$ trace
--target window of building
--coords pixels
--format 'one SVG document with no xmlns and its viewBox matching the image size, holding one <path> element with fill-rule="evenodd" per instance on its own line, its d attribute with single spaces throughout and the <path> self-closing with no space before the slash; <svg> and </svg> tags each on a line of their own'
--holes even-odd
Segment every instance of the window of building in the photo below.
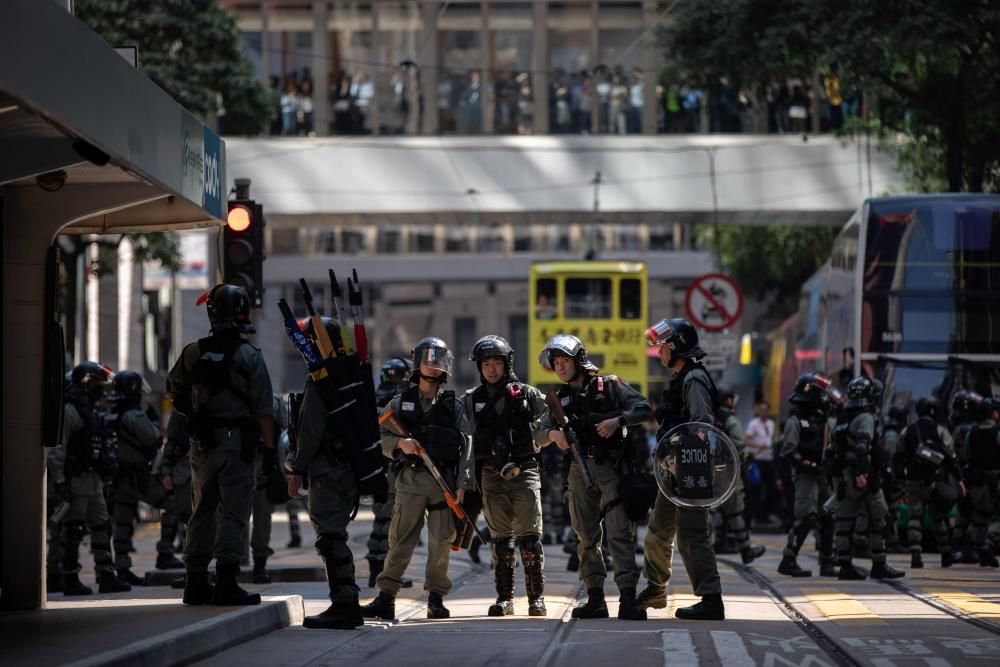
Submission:
<svg viewBox="0 0 1000 667">
<path fill-rule="evenodd" d="M 342 252 L 345 254 L 357 254 L 367 252 L 367 243 L 365 231 L 356 229 L 342 229 Z"/>
<path fill-rule="evenodd" d="M 471 350 L 477 340 L 476 331 L 476 318 L 464 317 L 459 317 L 454 320 L 455 333 L 453 350 L 464 351 Z M 471 384 L 477 380 L 475 364 L 461 363 L 455 363 L 455 374 L 456 384 L 463 385 Z"/>
<path fill-rule="evenodd" d="M 541 278 L 536 281 L 535 306 L 535 317 L 539 320 L 549 320 L 558 318 L 557 287 L 555 279 L 549 278 Z"/>
<path fill-rule="evenodd" d="M 619 295 L 620 309 L 620 317 L 623 319 L 640 319 L 642 312 L 642 297 L 641 280 L 633 278 L 625 278 L 620 281 Z"/>
<path fill-rule="evenodd" d="M 570 319 L 606 319 L 611 317 L 611 280 L 606 278 L 570 278 L 565 281 L 565 318 Z"/>
<path fill-rule="evenodd" d="M 674 249 L 673 230 L 671 225 L 652 225 L 649 229 L 649 251 L 663 251 Z"/>
<path fill-rule="evenodd" d="M 493 3 L 490 13 L 490 39 L 493 47 L 490 53 L 493 86 L 495 94 L 495 107 L 494 130 L 496 134 L 532 134 L 534 108 L 531 70 L 533 49 L 531 4 L 527 2 Z"/>
<path fill-rule="evenodd" d="M 435 241 L 434 228 L 429 226 L 414 226 L 410 232 L 410 252 L 431 253 L 435 252 Z"/>
<path fill-rule="evenodd" d="M 644 98 L 643 83 L 644 74 L 641 70 L 641 42 L 644 29 L 641 2 L 602 2 L 599 9 L 598 67 L 603 65 L 597 87 L 599 110 L 599 131 L 615 134 L 633 134 L 641 131 Z"/>
<path fill-rule="evenodd" d="M 442 133 L 482 134 L 482 107 L 485 102 L 482 87 L 481 71 L 483 64 L 481 37 L 482 33 L 482 9 L 480 3 L 451 2 L 444 5 L 438 21 L 438 36 L 440 47 L 440 60 L 442 68 L 438 75 L 438 98 L 439 128 Z"/>
<path fill-rule="evenodd" d="M 589 132 L 591 125 L 592 103 L 590 92 L 591 86 L 591 70 L 595 64 L 593 60 L 591 30 L 592 20 L 590 3 L 549 3 L 548 19 L 549 45 L 549 69 L 551 73 L 551 108 L 550 127 L 552 134 Z"/>
<path fill-rule="evenodd" d="M 377 236 L 377 252 L 387 254 L 395 254 L 402 252 L 402 237 L 401 230 L 397 228 L 390 228 L 380 227 Z"/>
<path fill-rule="evenodd" d="M 296 228 L 273 228 L 270 233 L 270 237 L 271 243 L 267 254 L 274 255 L 287 255 L 298 254 L 299 250 L 299 230 Z"/>
<path fill-rule="evenodd" d="M 445 239 L 445 252 L 470 252 L 471 248 L 470 235 L 470 229 L 465 226 L 448 226 Z"/>
<path fill-rule="evenodd" d="M 479 235 L 479 252 L 488 253 L 500 253 L 506 251 L 506 240 L 504 234 L 503 227 L 499 224 L 494 224 L 487 227 L 480 228 Z"/>
</svg>

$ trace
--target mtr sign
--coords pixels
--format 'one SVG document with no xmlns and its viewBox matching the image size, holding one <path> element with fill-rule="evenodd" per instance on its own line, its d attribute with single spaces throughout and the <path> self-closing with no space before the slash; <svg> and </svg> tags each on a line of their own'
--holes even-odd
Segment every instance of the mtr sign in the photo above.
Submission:
<svg viewBox="0 0 1000 667">
<path fill-rule="evenodd" d="M 249 296 L 253 307 L 258 308 L 262 306 L 263 287 L 262 282 L 262 265 L 264 258 L 264 219 L 261 205 L 247 199 L 229 200 L 227 222 L 223 236 L 223 280 L 227 283 L 243 287 Z"/>
</svg>

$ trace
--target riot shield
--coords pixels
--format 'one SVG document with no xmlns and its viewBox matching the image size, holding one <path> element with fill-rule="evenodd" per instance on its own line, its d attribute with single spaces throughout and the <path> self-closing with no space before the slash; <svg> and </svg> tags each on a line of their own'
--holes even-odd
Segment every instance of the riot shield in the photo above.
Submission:
<svg viewBox="0 0 1000 667">
<path fill-rule="evenodd" d="M 691 422 L 675 426 L 659 439 L 654 452 L 654 473 L 660 492 L 680 507 L 703 509 L 711 509 L 724 503 L 735 490 L 741 463 L 737 448 L 724 432 L 712 425 L 696 422 Z"/>
</svg>

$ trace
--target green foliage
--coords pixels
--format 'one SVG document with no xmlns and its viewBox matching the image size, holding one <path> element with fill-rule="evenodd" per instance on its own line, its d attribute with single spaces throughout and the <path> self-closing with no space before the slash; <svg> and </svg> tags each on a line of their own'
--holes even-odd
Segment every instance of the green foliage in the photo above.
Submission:
<svg viewBox="0 0 1000 667">
<path fill-rule="evenodd" d="M 784 317 L 796 310 L 800 287 L 826 260 L 837 232 L 835 228 L 788 226 L 728 226 L 702 227 L 696 231 L 700 244 L 714 248 L 726 273 L 739 282 L 747 295 L 760 300 L 772 300 L 771 316 Z"/>
<path fill-rule="evenodd" d="M 270 93 L 256 78 L 251 65 L 239 47 L 236 25 L 229 13 L 214 0 L 76 0 L 77 16 L 113 46 L 136 45 L 139 51 L 139 68 L 178 102 L 193 113 L 205 118 L 224 110 L 221 130 L 227 134 L 258 134 L 270 119 L 272 99 Z"/>
<path fill-rule="evenodd" d="M 94 242 L 98 244 L 99 250 L 97 260 L 91 263 L 91 272 L 98 277 L 114 273 L 117 267 L 117 250 L 124 239 L 130 240 L 133 246 L 133 259 L 136 263 L 155 262 L 172 273 L 180 271 L 183 266 L 183 258 L 180 248 L 180 240 L 176 232 L 149 232 L 147 233 L 135 233 L 109 237 L 100 237 Z M 81 241 L 77 246 L 77 252 L 83 252 L 89 244 Z"/>
</svg>

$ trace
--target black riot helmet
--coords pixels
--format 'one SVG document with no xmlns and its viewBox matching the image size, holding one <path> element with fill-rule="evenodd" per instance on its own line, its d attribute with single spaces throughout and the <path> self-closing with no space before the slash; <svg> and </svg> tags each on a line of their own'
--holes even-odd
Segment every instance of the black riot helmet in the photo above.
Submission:
<svg viewBox="0 0 1000 667">
<path fill-rule="evenodd" d="M 847 389 L 847 400 L 845 406 L 848 410 L 857 408 L 864 409 L 871 409 L 875 407 L 877 403 L 877 397 L 878 390 L 873 380 L 866 376 L 858 376 L 849 383 Z"/>
<path fill-rule="evenodd" d="M 414 369 L 411 361 L 403 357 L 394 357 L 385 361 L 380 370 L 380 384 L 387 385 L 396 385 L 405 386 L 409 381 Z"/>
<path fill-rule="evenodd" d="M 918 400 L 916 406 L 916 412 L 918 417 L 927 417 L 937 421 L 941 412 L 941 403 L 935 396 L 927 396 Z"/>
<path fill-rule="evenodd" d="M 482 363 L 489 358 L 502 358 L 504 365 L 504 375 L 510 378 L 513 374 L 514 351 L 506 339 L 497 335 L 488 335 L 478 339 L 469 355 L 469 360 L 475 362 L 482 379 Z"/>
<path fill-rule="evenodd" d="M 421 378 L 428 381 L 445 383 L 453 371 L 454 357 L 447 345 L 442 339 L 435 337 L 427 337 L 419 341 L 412 353 L 414 369 L 411 381 L 416 382 Z M 440 376 L 426 376 L 421 373 L 421 363 L 432 369 L 443 371 Z"/>
<path fill-rule="evenodd" d="M 678 357 L 699 360 L 707 354 L 699 345 L 699 339 L 697 330 L 688 320 L 681 318 L 674 318 L 670 319 L 664 319 L 649 327 L 645 333 L 647 341 L 650 346 L 659 346 L 665 344 L 671 349 L 672 357 Z"/>
<path fill-rule="evenodd" d="M 98 401 L 103 397 L 105 389 L 114 379 L 114 374 L 108 366 L 92 361 L 85 361 L 74 367 L 70 375 L 70 395 L 86 396 L 93 401 Z"/>
<path fill-rule="evenodd" d="M 979 421 L 994 420 L 996 419 L 996 413 L 1000 412 L 1000 400 L 994 397 L 985 397 L 978 403 L 976 415 Z"/>
<path fill-rule="evenodd" d="M 129 370 L 125 370 L 116 374 L 113 381 L 113 390 L 120 400 L 138 405 L 141 401 L 143 393 L 149 393 L 150 389 L 143 377 L 139 373 Z"/>
<path fill-rule="evenodd" d="M 582 371 L 588 374 L 595 374 L 599 372 L 599 368 L 590 360 L 588 352 L 584 344 L 577 336 L 566 334 L 557 334 L 550 339 L 543 348 L 539 356 L 539 362 L 542 367 L 550 371 L 554 371 L 554 357 L 559 356 L 564 356 L 575 360 L 577 372 Z"/>
<path fill-rule="evenodd" d="M 827 392 L 831 385 L 830 380 L 820 374 L 812 373 L 803 373 L 798 379 L 788 400 L 791 404 L 796 405 L 819 404 L 825 402 L 827 398 Z"/>
<path fill-rule="evenodd" d="M 899 404 L 893 404 L 888 408 L 886 419 L 886 426 L 898 430 L 902 430 L 908 424 L 909 414 L 906 406 Z"/>
<path fill-rule="evenodd" d="M 221 283 L 212 288 L 203 298 L 206 305 L 212 332 L 217 333 L 233 331 L 240 333 L 254 333 L 255 329 L 250 320 L 250 300 L 245 290 L 241 287 L 225 283 Z"/>
<path fill-rule="evenodd" d="M 721 382 L 716 385 L 717 394 L 720 405 L 724 406 L 727 400 L 731 398 L 733 399 L 733 407 L 735 408 L 738 398 L 732 385 L 726 382 Z"/>
<path fill-rule="evenodd" d="M 952 398 L 950 415 L 952 420 L 956 422 L 962 422 L 971 421 L 976 418 L 978 404 L 983 400 L 983 397 L 974 391 L 964 390 L 959 390 Z"/>
<path fill-rule="evenodd" d="M 321 316 L 320 320 L 332 344 L 336 347 L 340 344 L 341 340 L 340 328 L 336 320 L 329 317 Z M 298 325 L 301 331 L 315 343 L 317 340 L 316 329 L 314 323 L 313 318 L 309 317 L 298 320 Z"/>
</svg>

